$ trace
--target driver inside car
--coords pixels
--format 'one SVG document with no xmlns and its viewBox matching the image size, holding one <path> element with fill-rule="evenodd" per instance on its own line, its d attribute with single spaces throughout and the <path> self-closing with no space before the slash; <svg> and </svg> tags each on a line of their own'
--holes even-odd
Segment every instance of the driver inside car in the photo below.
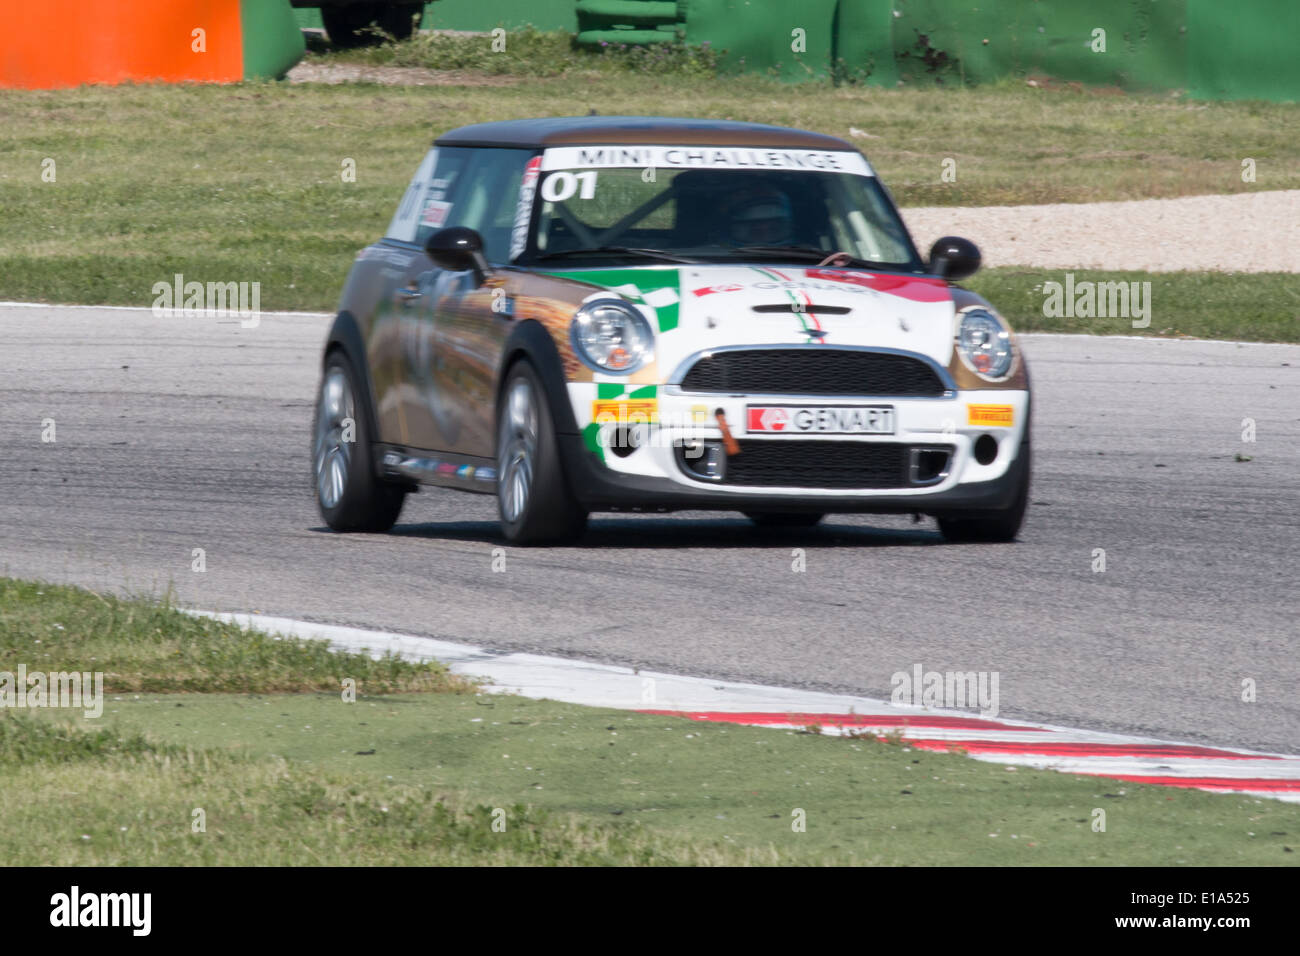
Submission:
<svg viewBox="0 0 1300 956">
<path fill-rule="evenodd" d="M 772 186 L 746 187 L 733 193 L 723 205 L 721 219 L 727 224 L 723 243 L 740 247 L 754 245 L 779 245 L 789 243 L 794 235 L 794 223 L 790 198 L 782 191 Z"/>
</svg>

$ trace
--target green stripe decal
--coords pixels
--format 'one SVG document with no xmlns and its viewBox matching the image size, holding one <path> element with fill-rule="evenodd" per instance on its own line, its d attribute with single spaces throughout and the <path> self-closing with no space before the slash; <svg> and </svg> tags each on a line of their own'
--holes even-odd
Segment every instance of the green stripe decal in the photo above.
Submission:
<svg viewBox="0 0 1300 956">
<path fill-rule="evenodd" d="M 806 320 L 804 310 L 799 299 L 792 290 L 786 289 L 785 291 L 788 298 L 795 307 L 795 314 L 798 318 L 802 329 L 806 331 L 811 328 Z M 787 281 L 781 276 L 757 266 L 750 266 L 751 269 L 759 273 L 772 281 Z"/>
<path fill-rule="evenodd" d="M 632 301 L 647 305 L 655 312 L 660 333 L 674 330 L 679 324 L 680 272 L 676 267 L 644 267 L 635 269 L 601 269 L 548 273 L 554 276 L 596 285 L 617 293 Z"/>
</svg>

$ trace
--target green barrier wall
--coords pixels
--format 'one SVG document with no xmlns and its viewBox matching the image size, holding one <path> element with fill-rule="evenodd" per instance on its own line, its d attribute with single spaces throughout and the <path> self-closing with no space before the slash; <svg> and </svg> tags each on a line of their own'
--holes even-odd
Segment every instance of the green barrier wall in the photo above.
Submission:
<svg viewBox="0 0 1300 956">
<path fill-rule="evenodd" d="M 1222 0 L 1187 0 L 1188 15 L 1189 71 L 1187 86 L 1192 96 L 1205 99 L 1258 99 L 1300 101 L 1300 3 L 1295 0 L 1247 0 L 1241 3 Z"/>
<path fill-rule="evenodd" d="M 446 29 L 472 31 L 489 31 L 498 26 L 517 28 L 530 24 L 543 31 L 561 30 L 572 33 L 577 31 L 575 0 L 439 0 L 426 4 L 422 29 Z M 321 19 L 317 8 L 300 8 L 295 11 L 300 28 L 322 29 Z"/>
<path fill-rule="evenodd" d="M 287 0 L 240 0 L 240 14 L 244 77 L 281 77 L 305 54 L 305 41 Z"/>
<path fill-rule="evenodd" d="M 581 45 L 592 47 L 606 43 L 649 44 L 672 42 L 685 34 L 684 24 L 680 18 L 684 15 L 677 0 L 577 0 L 576 8 L 578 25 L 577 42 Z"/>
<path fill-rule="evenodd" d="M 724 67 L 745 72 L 774 73 L 791 80 L 825 78 L 833 63 L 837 77 L 881 85 L 982 83 L 1010 76 L 1042 75 L 1060 81 L 1138 90 L 1186 90 L 1198 98 L 1300 100 L 1300 0 L 626 0 L 439 0 L 426 6 L 425 27 L 483 31 L 502 25 L 512 29 L 530 23 L 540 29 L 579 33 L 580 43 L 668 41 L 684 32 L 686 42 L 725 51 Z M 320 26 L 316 10 L 298 10 L 300 24 Z M 1105 51 L 1094 50 L 1094 29 L 1105 30 Z M 794 29 L 804 30 L 802 52 L 791 49 Z"/>
<path fill-rule="evenodd" d="M 893 40 L 901 79 L 918 83 L 931 75 L 978 83 L 1010 75 L 1042 74 L 1092 85 L 1111 85 L 1131 89 L 1165 89 L 1186 86 L 1186 0 L 1040 0 L 1030 4 L 1017 0 L 892 0 L 900 16 L 894 17 Z M 1093 50 L 1095 29 L 1105 30 L 1105 52 Z M 875 4 L 881 0 L 843 0 Z"/>
<path fill-rule="evenodd" d="M 752 72 L 778 72 L 782 78 L 796 80 L 826 77 L 832 60 L 836 0 L 681 0 L 677 4 L 685 10 L 686 41 L 691 44 L 709 43 L 714 49 L 727 52 L 722 61 L 724 67 Z M 799 43 L 803 50 L 795 51 L 795 30 L 804 31 Z"/>
<path fill-rule="evenodd" d="M 847 75 L 857 77 L 867 76 L 873 85 L 894 86 L 899 82 L 898 66 L 894 53 L 893 27 L 895 19 L 891 3 L 866 0 L 841 0 L 837 7 L 834 34 L 833 56 L 839 69 Z"/>
<path fill-rule="evenodd" d="M 1300 101 L 1300 0 L 1034 0 L 839 0 L 834 54 L 848 75 L 870 73 L 868 82 L 889 87 L 899 82 L 985 82 L 1009 76 L 1045 75 L 1061 81 L 1116 86 L 1131 90 L 1186 90 L 1195 98 Z M 1106 52 L 1093 51 L 1094 29 L 1106 30 Z"/>
</svg>

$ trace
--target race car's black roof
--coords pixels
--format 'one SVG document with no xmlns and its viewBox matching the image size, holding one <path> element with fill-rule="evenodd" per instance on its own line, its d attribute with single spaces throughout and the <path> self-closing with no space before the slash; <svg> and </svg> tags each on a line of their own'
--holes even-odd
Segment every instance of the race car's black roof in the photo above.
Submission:
<svg viewBox="0 0 1300 956">
<path fill-rule="evenodd" d="M 598 116 L 538 118 L 481 123 L 454 129 L 437 138 L 434 144 L 442 146 L 543 148 L 551 146 L 620 144 L 738 146 L 832 150 L 854 150 L 851 145 L 836 137 L 790 128 L 738 121 L 638 116 Z"/>
</svg>

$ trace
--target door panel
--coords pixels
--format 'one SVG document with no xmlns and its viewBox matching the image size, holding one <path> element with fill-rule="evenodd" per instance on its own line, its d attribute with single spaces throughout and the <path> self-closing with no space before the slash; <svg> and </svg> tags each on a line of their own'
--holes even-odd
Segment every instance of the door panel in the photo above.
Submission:
<svg viewBox="0 0 1300 956">
<path fill-rule="evenodd" d="M 405 444 L 422 449 L 452 451 L 458 447 L 463 425 L 459 409 L 453 401 L 459 387 L 451 354 L 446 345 L 446 326 L 460 310 L 462 299 L 473 290 L 473 273 L 427 268 L 417 278 L 418 305 L 407 308 L 403 316 L 401 337 L 403 356 L 403 407 L 409 436 Z M 426 257 L 426 267 L 431 266 Z"/>
<path fill-rule="evenodd" d="M 472 271 L 453 272 L 436 268 L 426 257 L 424 269 L 416 278 L 420 304 L 406 307 L 401 324 L 402 373 L 401 410 L 410 447 L 482 457 L 495 456 L 495 375 L 511 321 L 508 272 L 497 271 L 477 288 Z M 415 238 L 420 244 L 438 228 L 463 225 L 483 235 L 485 258 L 491 263 L 506 263 L 524 168 L 534 151 L 496 148 L 470 149 L 440 149 L 431 187 Z"/>
<path fill-rule="evenodd" d="M 401 330 L 420 300 L 407 294 L 418 285 L 419 276 L 428 270 L 430 264 L 427 255 L 421 250 L 408 246 L 382 244 L 367 250 L 368 258 L 364 274 L 365 298 L 373 304 L 366 347 L 370 378 L 373 388 L 379 442 L 408 445 L 410 432 L 405 413 L 408 401 L 405 368 L 405 351 Z"/>
</svg>

